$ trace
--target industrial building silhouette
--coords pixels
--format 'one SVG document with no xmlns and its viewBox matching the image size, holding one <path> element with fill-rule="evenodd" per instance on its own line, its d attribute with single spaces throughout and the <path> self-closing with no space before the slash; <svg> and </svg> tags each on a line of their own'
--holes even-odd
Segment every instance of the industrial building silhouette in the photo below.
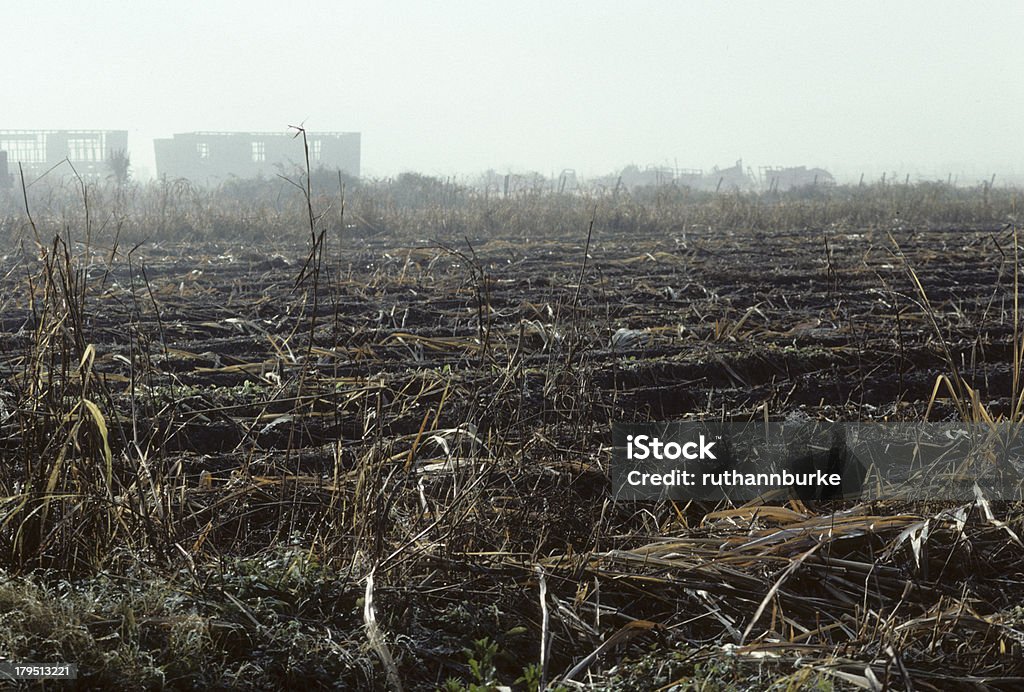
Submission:
<svg viewBox="0 0 1024 692">
<path fill-rule="evenodd" d="M 192 132 L 175 134 L 170 138 L 153 141 L 158 178 L 186 178 L 198 184 L 216 184 L 231 178 L 269 177 L 277 174 L 290 175 L 306 170 L 307 158 L 303 137 L 293 132 Z M 30 181 L 43 175 L 66 161 L 70 163 L 76 173 L 86 180 L 126 180 L 129 158 L 127 130 L 0 130 L 0 188 L 13 186 L 16 176 L 22 173 Z M 360 132 L 307 132 L 306 137 L 309 169 L 339 170 L 357 178 L 360 174 Z"/>
<path fill-rule="evenodd" d="M 280 174 L 288 175 L 306 169 L 306 155 L 303 138 L 292 133 L 262 132 L 193 132 L 176 134 L 171 138 L 154 140 L 154 144 L 158 177 L 186 178 L 199 183 L 216 183 L 232 177 L 247 178 Z M 308 132 L 305 140 L 309 147 L 309 169 L 324 168 L 343 172 L 356 177 L 360 175 L 360 133 L 342 132 Z"/>
<path fill-rule="evenodd" d="M 77 173 L 87 179 L 103 178 L 115 175 L 116 169 L 111 164 L 128 154 L 128 130 L 0 130 L 0 187 L 11 187 L 14 176 L 20 170 L 29 180 L 38 177 L 66 160 L 71 163 Z"/>
</svg>

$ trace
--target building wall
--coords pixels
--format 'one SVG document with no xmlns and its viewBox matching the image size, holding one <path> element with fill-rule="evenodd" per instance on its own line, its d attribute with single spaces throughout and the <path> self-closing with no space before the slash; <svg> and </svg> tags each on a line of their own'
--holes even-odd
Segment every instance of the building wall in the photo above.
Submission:
<svg viewBox="0 0 1024 692">
<path fill-rule="evenodd" d="M 278 174 L 293 175 L 306 169 L 302 138 L 286 133 L 216 133 L 195 132 L 174 134 L 172 138 L 154 140 L 154 146 L 158 177 L 185 178 L 201 184 L 221 182 L 230 178 L 270 177 Z M 351 175 L 358 176 L 360 171 L 360 133 L 307 133 L 310 168 L 339 169 Z"/>
<path fill-rule="evenodd" d="M 20 165 L 27 178 L 40 176 L 67 159 L 81 176 L 90 179 L 104 179 L 113 172 L 108 162 L 114 153 L 128 153 L 128 130 L 0 130 L 0 150 L 6 151 L 9 172 L 13 173 Z"/>
<path fill-rule="evenodd" d="M 765 169 L 765 186 L 767 190 L 784 191 L 796 188 L 817 185 L 835 185 L 834 177 L 826 170 L 819 168 L 807 169 L 804 165 L 799 167 L 777 168 L 771 168 Z"/>
<path fill-rule="evenodd" d="M 12 187 L 13 181 L 8 170 L 8 159 L 7 152 L 3 150 L 0 150 L 0 189 Z"/>
</svg>

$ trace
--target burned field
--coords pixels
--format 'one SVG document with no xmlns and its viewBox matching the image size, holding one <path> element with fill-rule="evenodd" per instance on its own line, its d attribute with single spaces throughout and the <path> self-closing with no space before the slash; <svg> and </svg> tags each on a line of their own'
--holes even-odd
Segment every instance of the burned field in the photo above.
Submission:
<svg viewBox="0 0 1024 692">
<path fill-rule="evenodd" d="M 1000 223 L 829 223 L 788 226 L 737 222 L 722 205 L 722 224 L 691 223 L 723 202 L 713 199 L 679 223 L 622 228 L 623 209 L 550 234 L 494 231 L 440 234 L 327 224 L 249 243 L 214 237 L 143 242 L 136 247 L 22 230 L 22 243 L 4 259 L 0 332 L 0 549 L 7 570 L 1 588 L 0 652 L 14 659 L 76 661 L 84 686 L 434 688 L 500 685 L 640 689 L 676 684 L 683 688 L 1015 688 L 1024 682 L 1024 533 L 1019 506 L 1002 503 L 776 502 L 744 506 L 610 502 L 611 423 L 705 418 L 738 421 L 803 417 L 842 421 L 1021 420 L 1014 227 Z M 800 212 L 829 220 L 830 201 L 810 201 Z"/>
</svg>

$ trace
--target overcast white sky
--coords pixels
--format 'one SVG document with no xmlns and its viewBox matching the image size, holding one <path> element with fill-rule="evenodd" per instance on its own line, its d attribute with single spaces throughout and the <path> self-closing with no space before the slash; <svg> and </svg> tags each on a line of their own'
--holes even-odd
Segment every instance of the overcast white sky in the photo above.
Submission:
<svg viewBox="0 0 1024 692">
<path fill-rule="evenodd" d="M 629 164 L 709 168 L 743 159 L 745 165 L 821 165 L 847 177 L 895 170 L 918 177 L 1024 175 L 1024 3 L 1014 0 L 974 5 L 961 2 L 654 2 L 590 0 L 583 2 L 303 1 L 104 2 L 3 0 L 0 129 L 73 128 L 129 129 L 134 166 L 152 168 L 152 138 L 195 130 L 281 130 L 303 121 L 309 130 L 361 131 L 364 175 L 383 176 L 410 169 L 437 175 L 478 173 L 486 169 L 603 174 Z"/>
</svg>

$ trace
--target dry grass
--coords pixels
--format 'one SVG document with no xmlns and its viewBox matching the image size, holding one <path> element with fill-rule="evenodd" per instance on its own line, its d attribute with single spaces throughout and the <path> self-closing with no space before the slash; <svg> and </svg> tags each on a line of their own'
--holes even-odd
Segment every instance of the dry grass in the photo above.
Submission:
<svg viewBox="0 0 1024 692">
<path fill-rule="evenodd" d="M 672 189 L 598 198 L 540 194 L 501 200 L 416 178 L 337 191 L 307 180 L 278 198 L 272 183 L 210 192 L 175 183 L 112 192 L 84 187 L 52 190 L 3 222 L 7 239 L 0 348 L 0 560 L 0 654 L 13 658 L 78 661 L 86 687 L 396 687 L 517 683 L 622 689 L 677 684 L 684 688 L 1012 689 L 1024 683 L 1023 518 L 1018 506 L 967 503 L 720 507 L 611 504 L 607 496 L 610 421 L 699 416 L 746 420 L 803 411 L 814 417 L 916 419 L 957 414 L 972 420 L 1019 420 L 1021 339 L 1016 312 L 1016 231 L 1002 224 L 1016 209 L 1019 192 L 937 186 L 878 186 L 785 196 L 703 195 Z M 950 255 L 974 274 L 969 294 L 949 295 L 968 274 L 946 275 Z M 772 249 L 784 269 L 771 275 L 756 258 Z M 272 237 L 276 255 L 243 244 Z M 981 270 L 1002 256 L 995 278 Z"/>
</svg>

